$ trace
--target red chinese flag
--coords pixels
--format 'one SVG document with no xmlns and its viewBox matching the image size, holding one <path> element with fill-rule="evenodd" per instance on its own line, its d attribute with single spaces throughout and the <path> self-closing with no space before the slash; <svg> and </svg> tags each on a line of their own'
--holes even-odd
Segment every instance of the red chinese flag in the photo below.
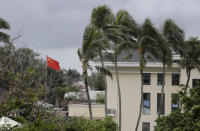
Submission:
<svg viewBox="0 0 200 131">
<path fill-rule="evenodd" d="M 55 70 L 59 71 L 60 70 L 59 63 L 59 62 L 47 56 L 46 59 L 47 57 L 47 66 Z"/>
</svg>

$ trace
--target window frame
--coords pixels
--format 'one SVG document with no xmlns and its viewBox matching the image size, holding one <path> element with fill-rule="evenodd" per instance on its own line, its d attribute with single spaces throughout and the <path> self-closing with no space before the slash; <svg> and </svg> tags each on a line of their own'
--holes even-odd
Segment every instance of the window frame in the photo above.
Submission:
<svg viewBox="0 0 200 131">
<path fill-rule="evenodd" d="M 150 128 L 150 122 L 142 122 L 142 131 L 150 131 L 151 126 Z M 147 127 L 144 127 L 145 126 Z M 146 128 L 147 128 L 147 129 L 146 130 Z"/>
<path fill-rule="evenodd" d="M 192 87 L 194 88 L 198 86 L 198 84 L 197 83 L 200 83 L 200 79 L 192 79 Z M 194 82 L 196 81 L 198 82 L 196 83 Z M 199 86 L 200 86 L 200 85 L 199 84 Z"/>
<path fill-rule="evenodd" d="M 177 111 L 175 110 L 179 109 L 179 101 L 177 101 L 177 105 L 178 105 L 176 109 L 173 107 L 173 103 L 174 105 L 173 100 L 173 96 L 178 93 L 172 93 L 171 96 L 171 113 L 173 111 Z"/>
<path fill-rule="evenodd" d="M 143 85 L 151 85 L 151 73 L 143 73 Z M 150 81 L 147 83 L 145 83 L 145 79 L 146 80 Z M 149 78 L 145 78 L 145 75 L 149 76 Z"/>
<path fill-rule="evenodd" d="M 151 113 L 151 93 L 143 93 L 143 104 L 142 111 L 142 115 L 150 115 Z M 147 96 L 147 100 L 145 101 L 149 102 L 149 107 L 145 107 L 144 105 L 146 105 L 144 103 L 145 99 L 144 98 L 144 94 L 147 94 L 146 98 Z M 145 113 L 144 108 L 147 110 L 148 109 L 149 109 L 149 113 Z M 148 96 L 149 94 L 149 98 L 148 100 Z"/>
<path fill-rule="evenodd" d="M 180 83 L 180 74 L 176 73 L 172 73 L 172 83 L 171 82 L 172 86 L 178 86 Z M 176 76 L 174 75 L 178 75 L 178 79 L 176 79 L 174 80 L 173 78 Z M 173 81 L 178 81 L 178 85 L 176 82 Z"/>
<path fill-rule="evenodd" d="M 163 81 L 163 73 L 157 73 L 157 85 L 162 85 Z M 162 75 L 161 80 L 159 76 L 159 75 Z M 158 82 L 161 81 L 161 83 Z"/>
</svg>

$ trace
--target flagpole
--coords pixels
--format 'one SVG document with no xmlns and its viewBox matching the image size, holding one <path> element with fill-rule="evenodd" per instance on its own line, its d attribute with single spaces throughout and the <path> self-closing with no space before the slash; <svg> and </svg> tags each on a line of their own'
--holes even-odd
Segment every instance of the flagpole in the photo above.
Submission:
<svg viewBox="0 0 200 131">
<path fill-rule="evenodd" d="M 46 57 L 46 62 L 45 75 L 45 104 L 47 101 L 47 77 L 48 73 L 47 68 L 47 54 Z M 45 111 L 45 113 L 46 113 L 46 112 Z"/>
</svg>

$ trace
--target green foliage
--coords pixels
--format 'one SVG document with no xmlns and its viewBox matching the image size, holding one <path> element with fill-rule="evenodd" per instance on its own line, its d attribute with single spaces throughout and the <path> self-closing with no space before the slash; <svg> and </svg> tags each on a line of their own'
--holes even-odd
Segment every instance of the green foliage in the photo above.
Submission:
<svg viewBox="0 0 200 131">
<path fill-rule="evenodd" d="M 9 43 L 10 37 L 9 35 L 5 33 L 0 31 L 0 42 Z M 10 28 L 10 25 L 6 22 L 8 21 L 3 20 L 5 19 L 0 18 L 0 29 L 7 30 L 11 29 Z"/>
<path fill-rule="evenodd" d="M 56 98 L 56 101 L 55 106 L 59 107 L 63 106 L 61 107 L 65 107 L 66 98 L 65 100 L 64 98 L 64 94 L 68 92 L 76 92 L 80 90 L 76 87 L 71 85 L 70 85 L 66 87 L 57 87 L 53 88 L 53 93 L 55 94 L 52 96 Z M 63 104 L 64 102 L 64 106 Z"/>
<path fill-rule="evenodd" d="M 86 120 L 82 118 L 78 118 L 74 117 L 75 118 L 70 119 L 66 125 L 65 129 L 68 131 L 117 131 L 118 128 L 116 123 L 111 119 L 113 118 L 108 117 L 103 120 Z"/>
<path fill-rule="evenodd" d="M 40 115 L 38 115 L 36 119 L 34 121 L 30 122 L 23 123 L 23 125 L 19 127 L 13 129 L 13 131 L 45 131 L 43 130 L 48 131 L 64 131 L 64 119 L 56 118 L 58 117 L 53 117 L 49 116 L 49 118 L 45 118 L 44 116 Z"/>
<path fill-rule="evenodd" d="M 116 123 L 111 119 L 113 118 L 108 117 L 102 120 L 87 120 L 83 118 L 73 117 L 74 118 L 69 118 L 67 121 L 61 118 L 57 117 L 51 117 L 47 118 L 40 114 L 40 115 L 37 116 L 36 119 L 31 122 L 26 121 L 25 123 L 23 119 L 24 118 L 16 118 L 15 120 L 23 121 L 24 122 L 22 126 L 12 129 L 12 131 L 52 131 L 118 131 L 118 127 Z M 7 127 L 6 129 L 5 127 L 3 131 L 8 131 Z"/>
<path fill-rule="evenodd" d="M 97 98 L 96 102 L 99 103 L 104 104 L 105 102 L 105 96 L 101 94 L 97 94 Z"/>
<path fill-rule="evenodd" d="M 169 115 L 160 117 L 156 121 L 157 125 L 155 127 L 155 131 L 198 131 L 196 130 L 200 129 L 200 104 L 199 106 L 200 100 L 200 86 L 193 88 L 190 89 L 190 91 L 189 95 L 183 94 L 183 91 L 179 92 L 179 98 L 183 105 L 183 110 L 182 112 L 179 110 L 171 112 Z"/>
<path fill-rule="evenodd" d="M 99 72 L 95 73 L 94 72 L 91 74 L 92 75 L 88 77 L 88 84 L 91 89 L 100 90 L 105 90 L 105 83 L 103 78 L 103 74 Z"/>
</svg>

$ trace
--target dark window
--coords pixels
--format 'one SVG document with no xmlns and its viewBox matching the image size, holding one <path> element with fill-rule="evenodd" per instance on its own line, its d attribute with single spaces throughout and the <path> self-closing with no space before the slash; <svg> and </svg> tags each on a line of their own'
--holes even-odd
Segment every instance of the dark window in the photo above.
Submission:
<svg viewBox="0 0 200 131">
<path fill-rule="evenodd" d="M 164 115 L 165 109 L 165 93 L 164 96 L 163 102 L 164 102 L 161 107 L 161 109 L 158 108 L 160 108 L 161 98 L 161 93 L 157 93 L 157 113 L 158 115 L 160 110 L 161 111 L 161 115 Z"/>
<path fill-rule="evenodd" d="M 116 114 L 116 110 L 114 109 L 107 109 L 107 114 Z"/>
<path fill-rule="evenodd" d="M 200 86 L 200 79 L 193 79 L 192 82 L 192 87 L 195 87 Z"/>
<path fill-rule="evenodd" d="M 179 60 L 173 60 L 173 63 L 179 63 L 181 61 Z"/>
<path fill-rule="evenodd" d="M 179 107 L 179 103 L 177 99 L 176 101 L 176 94 L 172 93 L 171 100 L 171 110 L 174 111 L 178 109 Z"/>
<path fill-rule="evenodd" d="M 151 83 L 151 74 L 149 73 L 144 73 L 143 76 L 143 84 L 146 85 L 150 85 Z"/>
<path fill-rule="evenodd" d="M 142 114 L 147 115 L 151 114 L 150 113 L 150 93 L 143 93 L 143 107 Z"/>
<path fill-rule="evenodd" d="M 179 74 L 172 74 L 172 85 L 179 85 Z"/>
<path fill-rule="evenodd" d="M 150 123 L 148 122 L 142 122 L 142 131 L 150 131 Z"/>
<path fill-rule="evenodd" d="M 162 73 L 158 73 L 157 76 L 157 85 L 162 85 L 163 79 L 163 74 Z"/>
</svg>

